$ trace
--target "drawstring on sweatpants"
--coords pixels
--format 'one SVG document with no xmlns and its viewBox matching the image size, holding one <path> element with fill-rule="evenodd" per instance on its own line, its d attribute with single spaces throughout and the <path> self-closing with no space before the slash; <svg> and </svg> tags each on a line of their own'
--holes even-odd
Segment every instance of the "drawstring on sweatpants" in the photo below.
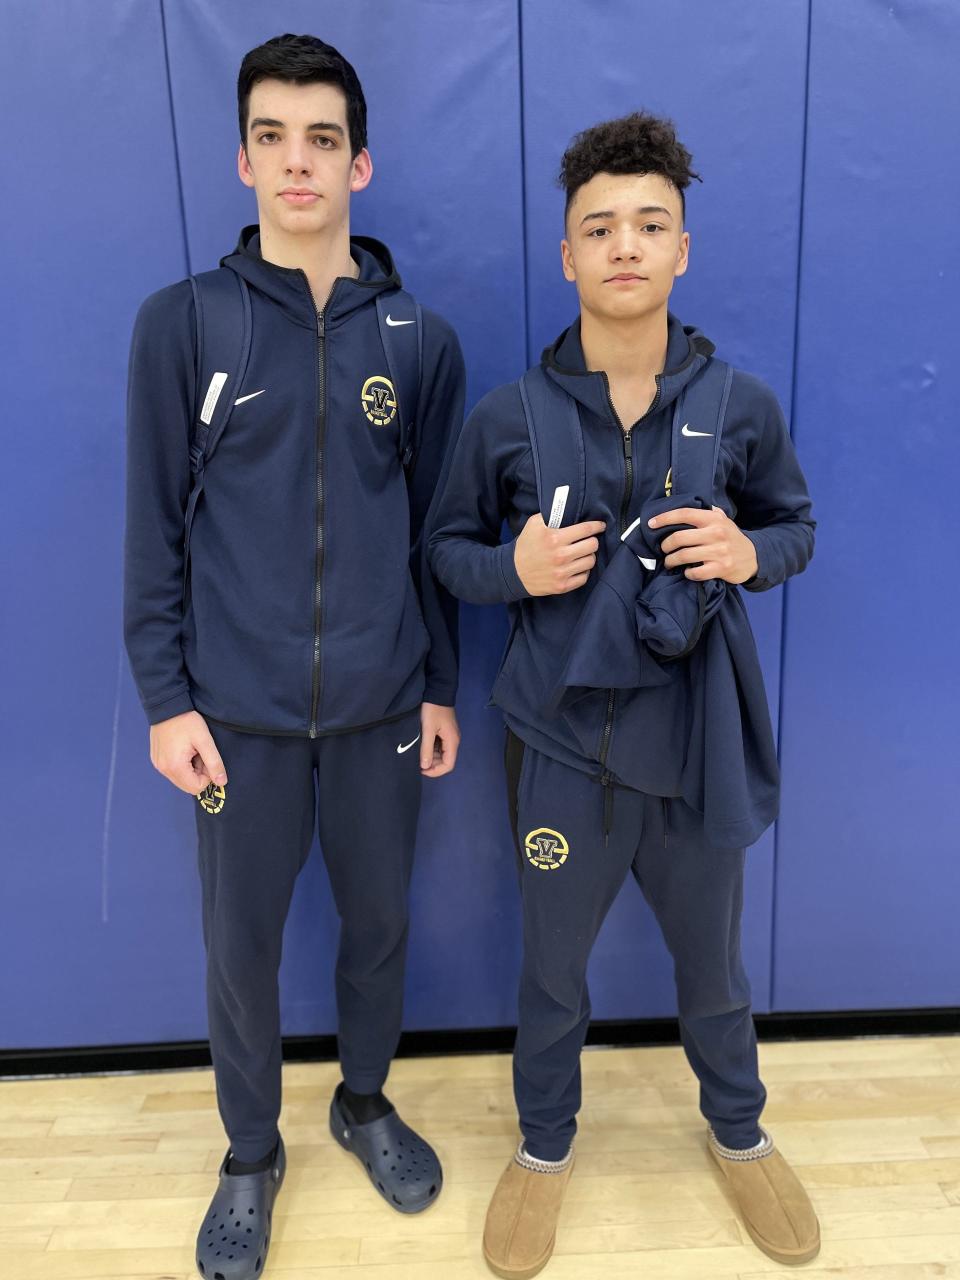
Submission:
<svg viewBox="0 0 960 1280">
<path fill-rule="evenodd" d="M 664 836 L 663 841 L 665 849 L 667 847 L 668 825 L 668 803 L 666 797 L 661 797 L 662 802 L 663 824 Z"/>
</svg>

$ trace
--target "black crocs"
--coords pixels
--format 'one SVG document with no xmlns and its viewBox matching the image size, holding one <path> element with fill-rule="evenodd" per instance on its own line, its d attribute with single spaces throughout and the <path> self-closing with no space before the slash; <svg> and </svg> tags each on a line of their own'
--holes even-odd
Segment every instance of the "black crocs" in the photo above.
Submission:
<svg viewBox="0 0 960 1280">
<path fill-rule="evenodd" d="M 227 1152 L 219 1170 L 219 1184 L 199 1231 L 196 1252 L 197 1270 L 207 1280 L 254 1280 L 261 1275 L 266 1261 L 270 1241 L 273 1204 L 283 1182 L 286 1164 L 284 1145 L 280 1138 L 272 1166 L 263 1172 L 243 1175 L 230 1175 L 225 1172 L 231 1152 Z"/>
<path fill-rule="evenodd" d="M 373 1185 L 391 1207 L 402 1213 L 409 1214 L 421 1212 L 434 1202 L 441 1190 L 443 1177 L 439 1159 L 431 1147 L 403 1122 L 393 1108 L 386 1116 L 365 1124 L 355 1126 L 343 1108 L 339 1086 L 330 1105 L 330 1126 L 332 1134 L 341 1147 L 355 1155 L 364 1167 Z"/>
</svg>

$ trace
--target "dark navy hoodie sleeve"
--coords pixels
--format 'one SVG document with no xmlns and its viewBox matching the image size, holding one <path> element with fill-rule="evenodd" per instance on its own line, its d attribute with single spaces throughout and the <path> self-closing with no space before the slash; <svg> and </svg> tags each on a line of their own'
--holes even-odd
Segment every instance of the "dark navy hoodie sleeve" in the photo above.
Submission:
<svg viewBox="0 0 960 1280">
<path fill-rule="evenodd" d="M 810 496 L 781 409 L 773 392 L 761 380 L 737 370 L 727 420 L 736 431 L 737 418 L 749 423 L 744 461 L 739 476 L 730 475 L 726 489 L 737 505 L 736 523 L 755 545 L 758 562 L 757 575 L 742 585 L 750 591 L 762 591 L 778 585 L 805 568 L 813 554 L 815 522 L 812 517 Z"/>
<path fill-rule="evenodd" d="M 516 384 L 508 384 L 486 395 L 469 416 L 449 463 L 449 468 L 432 525 L 429 553 L 436 577 L 458 598 L 476 604 L 516 602 L 529 596 L 514 567 L 514 542 L 501 544 L 501 528 L 510 504 L 512 479 L 518 459 L 529 451 L 525 429 L 521 424 L 522 437 L 507 427 L 523 418 Z"/>
<path fill-rule="evenodd" d="M 190 283 L 185 281 L 153 294 L 142 304 L 135 323 L 130 354 L 127 409 L 127 474 L 124 573 L 124 636 L 133 676 L 149 722 L 153 724 L 194 709 L 181 646 L 184 514 L 190 485 L 189 455 L 192 391 L 194 380 L 194 310 Z"/>
<path fill-rule="evenodd" d="M 426 660 L 424 701 L 452 707 L 456 699 L 458 672 L 458 602 L 435 577 L 427 560 L 427 550 L 445 458 L 455 442 L 463 420 L 465 392 L 465 369 L 459 341 L 451 327 L 437 315 L 423 311 L 423 368 L 419 404 L 420 423 L 417 455 L 409 485 L 411 517 L 411 570 L 418 591 L 424 622 L 430 638 L 430 649 Z"/>
</svg>

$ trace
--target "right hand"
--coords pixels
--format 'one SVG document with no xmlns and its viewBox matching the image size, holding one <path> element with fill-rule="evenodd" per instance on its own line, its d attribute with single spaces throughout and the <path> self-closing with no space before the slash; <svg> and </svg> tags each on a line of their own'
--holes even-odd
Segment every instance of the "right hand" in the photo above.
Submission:
<svg viewBox="0 0 960 1280">
<path fill-rule="evenodd" d="M 533 596 L 563 594 L 577 589 L 585 584 L 595 564 L 599 545 L 598 536 L 607 528 L 604 521 L 587 521 L 558 529 L 551 529 L 545 524 L 541 513 L 537 512 L 529 518 L 516 540 L 514 548 L 514 564 L 523 586 Z"/>
<path fill-rule="evenodd" d="M 150 756 L 152 765 L 179 789 L 197 796 L 212 782 L 218 785 L 226 785 L 227 779 L 225 767 L 205 721 L 197 711 L 191 711 L 152 725 L 150 729 Z"/>
</svg>

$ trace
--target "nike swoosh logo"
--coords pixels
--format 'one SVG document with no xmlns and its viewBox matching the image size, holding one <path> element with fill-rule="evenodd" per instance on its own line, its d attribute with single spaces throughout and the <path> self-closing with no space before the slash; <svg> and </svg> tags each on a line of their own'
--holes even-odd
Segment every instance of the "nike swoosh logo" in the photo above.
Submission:
<svg viewBox="0 0 960 1280">
<path fill-rule="evenodd" d="M 420 739 L 420 733 L 414 740 L 405 745 L 398 745 L 397 749 L 397 753 L 400 754 L 404 753 L 417 743 Z"/>
<path fill-rule="evenodd" d="M 388 314 L 386 318 L 386 322 L 388 326 L 394 327 L 416 323 L 414 320 L 395 320 Z"/>
<path fill-rule="evenodd" d="M 709 433 L 691 430 L 688 423 L 683 425 L 681 434 L 686 437 L 712 437 L 713 433 Z"/>
<path fill-rule="evenodd" d="M 235 405 L 239 405 L 264 393 L 266 389 L 262 389 L 259 391 L 246 395 L 235 400 Z"/>
</svg>

